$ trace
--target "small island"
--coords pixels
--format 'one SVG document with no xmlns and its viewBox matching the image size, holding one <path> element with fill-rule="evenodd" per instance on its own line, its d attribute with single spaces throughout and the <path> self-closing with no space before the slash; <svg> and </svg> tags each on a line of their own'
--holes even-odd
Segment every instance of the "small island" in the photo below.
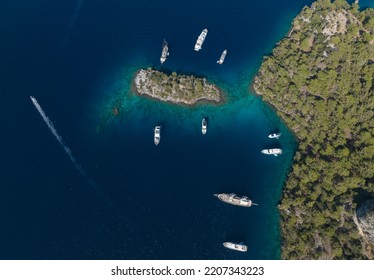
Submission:
<svg viewBox="0 0 374 280">
<path fill-rule="evenodd" d="M 148 96 L 165 102 L 169 102 L 177 104 L 193 105 L 200 101 L 205 101 L 214 103 L 218 103 L 222 101 L 222 93 L 220 89 L 213 84 L 207 82 L 206 78 L 200 78 L 190 75 L 177 75 L 176 71 L 170 75 L 154 69 L 149 68 L 147 69 L 142 69 L 137 72 L 134 79 L 135 89 L 138 94 Z"/>
</svg>

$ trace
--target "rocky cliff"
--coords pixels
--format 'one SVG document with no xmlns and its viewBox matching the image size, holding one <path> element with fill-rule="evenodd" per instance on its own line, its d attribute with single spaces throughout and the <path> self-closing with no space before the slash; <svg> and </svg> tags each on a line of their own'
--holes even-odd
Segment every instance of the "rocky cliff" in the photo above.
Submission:
<svg viewBox="0 0 374 280">
<path fill-rule="evenodd" d="M 373 199 L 363 203 L 358 209 L 357 212 L 357 216 L 360 228 L 361 228 L 362 232 L 367 240 L 368 241 L 374 244 L 374 199 Z"/>
</svg>

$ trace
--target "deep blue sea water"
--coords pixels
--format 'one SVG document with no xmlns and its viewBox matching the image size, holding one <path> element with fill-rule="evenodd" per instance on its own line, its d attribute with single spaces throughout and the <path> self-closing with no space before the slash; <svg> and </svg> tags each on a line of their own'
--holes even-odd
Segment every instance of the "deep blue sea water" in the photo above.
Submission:
<svg viewBox="0 0 374 280">
<path fill-rule="evenodd" d="M 0 259 L 279 259 L 281 244 L 277 206 L 286 174 L 296 147 L 296 141 L 273 110 L 250 91 L 250 85 L 264 55 L 269 53 L 276 42 L 286 34 L 293 17 L 311 0 L 235 0 L 231 1 L 193 0 L 174 1 L 170 0 L 149 1 L 91 0 L 36 0 L 1 1 L 0 18 L 1 107 L 2 133 L 0 156 Z M 227 103 L 219 106 L 203 105 L 187 108 L 136 97 L 130 90 L 131 78 L 139 67 L 154 67 L 168 71 L 185 72 L 205 76 L 223 88 L 227 95 Z M 30 94 L 36 98 L 88 177 L 82 177 L 47 127 L 29 99 Z M 259 206 L 246 209 L 221 203 L 212 195 L 219 192 L 232 192 L 249 195 Z M 99 134 L 96 128 L 111 99 L 121 95 L 124 100 L 121 116 L 108 122 Z M 221 244 L 226 241 L 245 242 L 250 250 L 244 254 L 225 249 Z M 209 28 L 209 33 L 201 51 L 193 52 L 193 44 L 203 28 Z M 158 64 L 163 38 L 169 42 L 170 55 L 163 67 Z M 281 147 L 285 153 L 278 158 L 263 156 L 259 150 L 274 146 Z M 159 146 L 153 145 L 153 126 L 162 124 L 162 138 Z M 209 124 L 207 136 L 200 134 L 201 117 L 208 117 Z M 266 135 L 276 129 L 283 133 L 279 141 L 269 140 Z M 229 52 L 223 65 L 217 65 L 216 61 L 225 47 Z"/>
</svg>

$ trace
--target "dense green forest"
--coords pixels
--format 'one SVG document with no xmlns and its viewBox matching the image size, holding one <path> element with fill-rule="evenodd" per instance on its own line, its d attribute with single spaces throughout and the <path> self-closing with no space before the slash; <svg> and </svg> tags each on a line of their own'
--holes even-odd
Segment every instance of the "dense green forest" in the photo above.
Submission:
<svg viewBox="0 0 374 280">
<path fill-rule="evenodd" d="M 374 96 L 373 89 L 374 67 L 374 9 L 370 8 L 360 11 L 357 4 L 349 4 L 343 0 L 318 0 L 309 7 L 305 7 L 294 20 L 289 34 L 277 44 L 271 55 L 265 57 L 253 85 L 255 90 L 263 99 L 274 107 L 298 139 L 299 146 L 294 158 L 294 162 L 284 187 L 283 194 L 279 207 L 281 216 L 281 228 L 283 240 L 281 256 L 285 259 L 374 259 L 374 248 L 360 232 L 357 227 L 356 212 L 361 203 L 374 196 Z"/>
</svg>

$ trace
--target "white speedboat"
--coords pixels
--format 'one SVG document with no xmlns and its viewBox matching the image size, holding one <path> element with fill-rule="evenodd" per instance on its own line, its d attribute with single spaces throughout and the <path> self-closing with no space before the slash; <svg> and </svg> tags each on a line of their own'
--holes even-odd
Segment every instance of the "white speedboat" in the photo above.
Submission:
<svg viewBox="0 0 374 280">
<path fill-rule="evenodd" d="M 271 133 L 273 134 L 269 134 L 268 137 L 269 138 L 274 138 L 279 139 L 279 138 L 281 135 L 281 133 Z"/>
<path fill-rule="evenodd" d="M 160 141 L 160 132 L 161 126 L 156 126 L 154 129 L 154 141 L 155 145 L 158 145 Z"/>
<path fill-rule="evenodd" d="M 224 62 L 227 52 L 226 48 L 222 53 L 219 60 L 217 62 L 218 64 L 222 64 Z"/>
<path fill-rule="evenodd" d="M 202 134 L 205 135 L 207 131 L 207 121 L 204 117 L 202 120 Z"/>
<path fill-rule="evenodd" d="M 264 154 L 277 156 L 281 154 L 282 154 L 282 150 L 278 148 L 273 148 L 275 149 L 263 149 L 261 152 Z"/>
<path fill-rule="evenodd" d="M 238 251 L 242 252 L 246 252 L 248 248 L 247 247 L 246 245 L 241 242 L 241 243 L 240 243 L 227 242 L 223 243 L 223 246 L 229 249 Z"/>
</svg>

